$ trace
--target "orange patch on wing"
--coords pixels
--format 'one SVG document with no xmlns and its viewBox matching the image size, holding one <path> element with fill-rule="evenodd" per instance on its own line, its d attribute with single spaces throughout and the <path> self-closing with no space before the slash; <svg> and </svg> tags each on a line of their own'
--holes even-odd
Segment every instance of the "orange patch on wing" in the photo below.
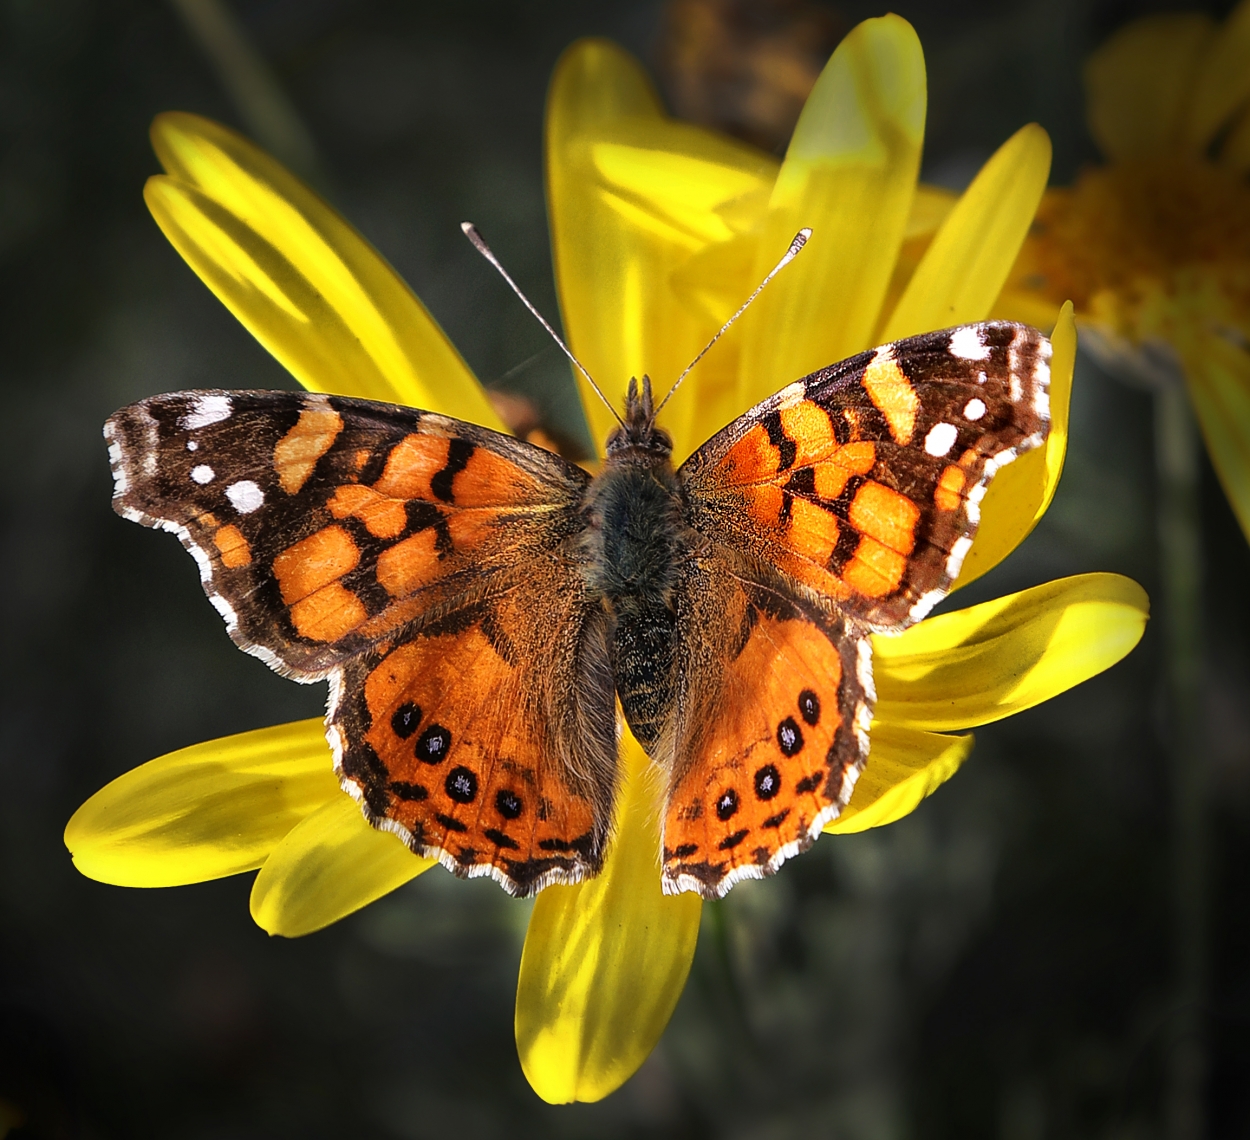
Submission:
<svg viewBox="0 0 1250 1140">
<path fill-rule="evenodd" d="M 812 400 L 802 400 L 792 406 L 780 409 L 779 413 L 782 426 L 787 437 L 795 443 L 796 457 L 793 466 L 801 467 L 824 460 L 837 445 L 833 427 L 828 414 Z"/>
<path fill-rule="evenodd" d="M 290 607 L 291 622 L 300 635 L 311 640 L 325 642 L 334 641 L 361 625 L 367 616 L 365 608 L 356 595 L 336 581 L 322 587 Z"/>
<path fill-rule="evenodd" d="M 317 462 L 329 449 L 343 428 L 342 418 L 337 412 L 326 406 L 307 408 L 301 412 L 296 423 L 275 445 L 273 455 L 274 466 L 281 486 L 289 494 L 297 493 L 311 475 Z"/>
<path fill-rule="evenodd" d="M 888 348 L 879 349 L 865 371 L 862 383 L 870 398 L 884 417 L 895 441 L 901 445 L 910 443 L 920 402 L 914 387 L 904 374 Z"/>
<path fill-rule="evenodd" d="M 786 540 L 787 544 L 794 553 L 818 563 L 823 567 L 828 561 L 836 547 L 840 531 L 837 519 L 828 511 L 804 499 L 796 497 L 791 502 L 790 528 Z"/>
<path fill-rule="evenodd" d="M 778 473 L 780 462 L 780 453 L 778 448 L 770 442 L 766 429 L 757 424 L 729 449 L 721 465 L 726 481 L 732 484 L 745 485 L 766 481 Z"/>
<path fill-rule="evenodd" d="M 252 558 L 249 544 L 239 529 L 231 524 L 219 528 L 214 535 L 214 542 L 219 552 L 223 565 L 231 569 L 240 568 L 251 564 Z"/>
<path fill-rule="evenodd" d="M 278 581 L 283 600 L 289 605 L 298 602 L 352 570 L 359 563 L 360 553 L 353 540 L 340 526 L 328 526 L 288 548 L 276 556 L 273 562 L 273 572 Z"/>
<path fill-rule="evenodd" d="M 744 507 L 748 514 L 759 526 L 771 529 L 778 526 L 784 499 L 783 491 L 779 486 L 769 483 L 764 483 L 749 488 L 745 493 Z"/>
<path fill-rule="evenodd" d="M 868 536 L 901 555 L 909 555 L 914 548 L 916 524 L 920 515 L 919 508 L 907 497 L 878 483 L 869 481 L 859 487 L 848 513 L 848 518 L 852 526 L 862 534 Z"/>
<path fill-rule="evenodd" d="M 380 494 L 372 488 L 357 484 L 349 484 L 339 487 L 327 506 L 333 516 L 340 519 L 352 515 L 358 517 L 373 536 L 381 538 L 394 538 L 399 536 L 407 526 L 407 513 L 404 502 Z"/>
<path fill-rule="evenodd" d="M 962 494 L 965 483 L 964 473 L 958 465 L 950 464 L 943 470 L 934 493 L 934 501 L 939 510 L 952 511 L 958 508 L 962 500 Z"/>
<path fill-rule="evenodd" d="M 450 442 L 447 438 L 415 434 L 410 434 L 402 439 L 390 452 L 382 475 L 373 486 L 382 495 L 397 499 L 433 499 L 430 481 L 447 464 Z"/>
<path fill-rule="evenodd" d="M 827 500 L 835 499 L 841 494 L 852 475 L 866 475 L 872 468 L 876 459 L 876 448 L 874 443 L 867 441 L 847 443 L 840 447 L 826 460 L 815 467 L 815 491 L 818 496 Z"/>
<path fill-rule="evenodd" d="M 378 556 L 376 567 L 377 581 L 394 597 L 405 596 L 434 581 L 440 574 L 435 532 L 428 528 L 390 547 Z"/>
<path fill-rule="evenodd" d="M 485 509 L 473 509 L 471 510 L 457 510 L 450 513 L 447 518 L 448 532 L 455 548 L 458 553 L 470 551 L 482 543 L 496 531 L 496 523 L 499 512 Z"/>
<path fill-rule="evenodd" d="M 456 475 L 453 484 L 456 506 L 462 508 L 497 506 L 503 503 L 514 503 L 526 498 L 528 494 L 538 489 L 538 484 L 531 476 L 516 464 L 482 447 L 476 447 L 463 470 Z"/>
<path fill-rule="evenodd" d="M 866 535 L 861 538 L 854 554 L 843 570 L 843 581 L 855 591 L 867 597 L 882 597 L 897 589 L 902 580 L 908 561 L 904 555 Z"/>
</svg>

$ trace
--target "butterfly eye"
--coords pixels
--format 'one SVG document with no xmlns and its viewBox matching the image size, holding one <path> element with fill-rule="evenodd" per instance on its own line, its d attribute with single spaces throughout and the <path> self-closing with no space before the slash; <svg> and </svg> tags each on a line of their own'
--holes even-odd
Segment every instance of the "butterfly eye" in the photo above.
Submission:
<svg viewBox="0 0 1250 1140">
<path fill-rule="evenodd" d="M 768 800 L 774 798 L 779 792 L 781 787 L 780 774 L 774 765 L 769 764 L 761 768 L 755 773 L 754 782 L 756 797 L 762 800 Z"/>
<path fill-rule="evenodd" d="M 820 716 L 820 702 L 816 693 L 808 688 L 799 693 L 798 705 L 801 716 L 805 723 L 812 727 L 818 724 Z"/>
<path fill-rule="evenodd" d="M 417 729 L 422 717 L 422 709 L 413 702 L 406 702 L 397 709 L 393 715 L 391 722 L 393 730 L 400 739 L 408 739 Z"/>
<path fill-rule="evenodd" d="M 787 756 L 793 756 L 803 748 L 804 742 L 800 729 L 793 718 L 787 717 L 777 727 L 777 738 L 780 749 Z"/>
<path fill-rule="evenodd" d="M 716 803 L 716 813 L 721 822 L 729 819 L 737 812 L 739 805 L 737 793 L 732 789 L 727 789 L 718 799 Z"/>
</svg>

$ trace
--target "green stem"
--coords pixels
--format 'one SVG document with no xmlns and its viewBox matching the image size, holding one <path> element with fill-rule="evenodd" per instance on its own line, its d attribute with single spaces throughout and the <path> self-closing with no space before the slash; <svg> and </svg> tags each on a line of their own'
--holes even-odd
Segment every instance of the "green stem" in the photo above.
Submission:
<svg viewBox="0 0 1250 1140">
<path fill-rule="evenodd" d="M 1156 459 L 1160 489 L 1159 530 L 1165 651 L 1169 706 L 1168 739 L 1173 794 L 1172 881 L 1175 930 L 1175 990 L 1166 1111 L 1167 1136 L 1172 1140 L 1200 1140 L 1205 1135 L 1207 938 L 1208 781 L 1201 712 L 1202 652 L 1202 560 L 1199 482 L 1199 440 L 1184 387 L 1177 382 L 1158 388 L 1155 397 Z"/>
</svg>

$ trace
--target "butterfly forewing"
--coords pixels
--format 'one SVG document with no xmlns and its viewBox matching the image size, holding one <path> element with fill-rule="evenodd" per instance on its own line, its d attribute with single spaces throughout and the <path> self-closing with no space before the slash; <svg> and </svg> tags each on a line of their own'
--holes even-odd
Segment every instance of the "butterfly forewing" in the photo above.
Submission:
<svg viewBox="0 0 1250 1140">
<path fill-rule="evenodd" d="M 980 504 L 992 475 L 1017 456 L 1042 444 L 1049 428 L 1049 341 L 1034 329 L 1008 322 L 988 322 L 911 338 L 864 353 L 794 383 L 713 437 L 681 469 L 691 502 L 691 524 L 700 532 L 774 566 L 802 589 L 836 602 L 842 611 L 867 629 L 897 631 L 924 616 L 951 589 L 980 520 Z"/>
<path fill-rule="evenodd" d="M 206 590 L 241 646 L 297 680 L 331 680 L 330 737 L 346 790 L 360 798 L 371 821 L 401 834 L 418 853 L 440 857 L 461 875 L 492 874 L 518 894 L 550 882 L 576 880 L 597 870 L 610 817 L 615 767 L 611 678 L 603 659 L 602 615 L 590 606 L 568 543 L 581 527 L 576 514 L 588 476 L 554 455 L 486 429 L 395 406 L 316 395 L 274 392 L 192 392 L 155 397 L 119 411 L 105 426 L 116 475 L 115 506 L 127 518 L 174 531 L 197 558 Z"/>
</svg>

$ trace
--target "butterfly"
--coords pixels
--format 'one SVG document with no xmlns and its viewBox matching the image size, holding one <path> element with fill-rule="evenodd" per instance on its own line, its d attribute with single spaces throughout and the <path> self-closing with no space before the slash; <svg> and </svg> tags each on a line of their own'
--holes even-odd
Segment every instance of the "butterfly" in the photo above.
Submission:
<svg viewBox="0 0 1250 1140">
<path fill-rule="evenodd" d="M 649 380 L 633 382 L 598 475 L 517 438 L 427 411 L 327 395 L 253 391 L 194 391 L 154 396 L 118 411 L 105 426 L 115 480 L 114 508 L 128 519 L 174 532 L 197 559 L 204 587 L 238 645 L 299 682 L 329 681 L 327 732 L 338 776 L 370 822 L 464 877 L 491 875 L 515 896 L 593 876 L 602 869 L 619 783 L 617 710 L 663 775 L 662 888 L 720 898 L 741 879 L 763 877 L 809 845 L 848 802 L 869 753 L 874 694 L 871 633 L 897 633 L 921 619 L 949 592 L 974 538 L 987 485 L 1003 466 L 1047 438 L 1050 341 L 1025 325 L 991 321 L 909 338 L 847 359 L 790 384 L 731 423 L 674 468 L 671 439 L 657 424 Z"/>
</svg>

